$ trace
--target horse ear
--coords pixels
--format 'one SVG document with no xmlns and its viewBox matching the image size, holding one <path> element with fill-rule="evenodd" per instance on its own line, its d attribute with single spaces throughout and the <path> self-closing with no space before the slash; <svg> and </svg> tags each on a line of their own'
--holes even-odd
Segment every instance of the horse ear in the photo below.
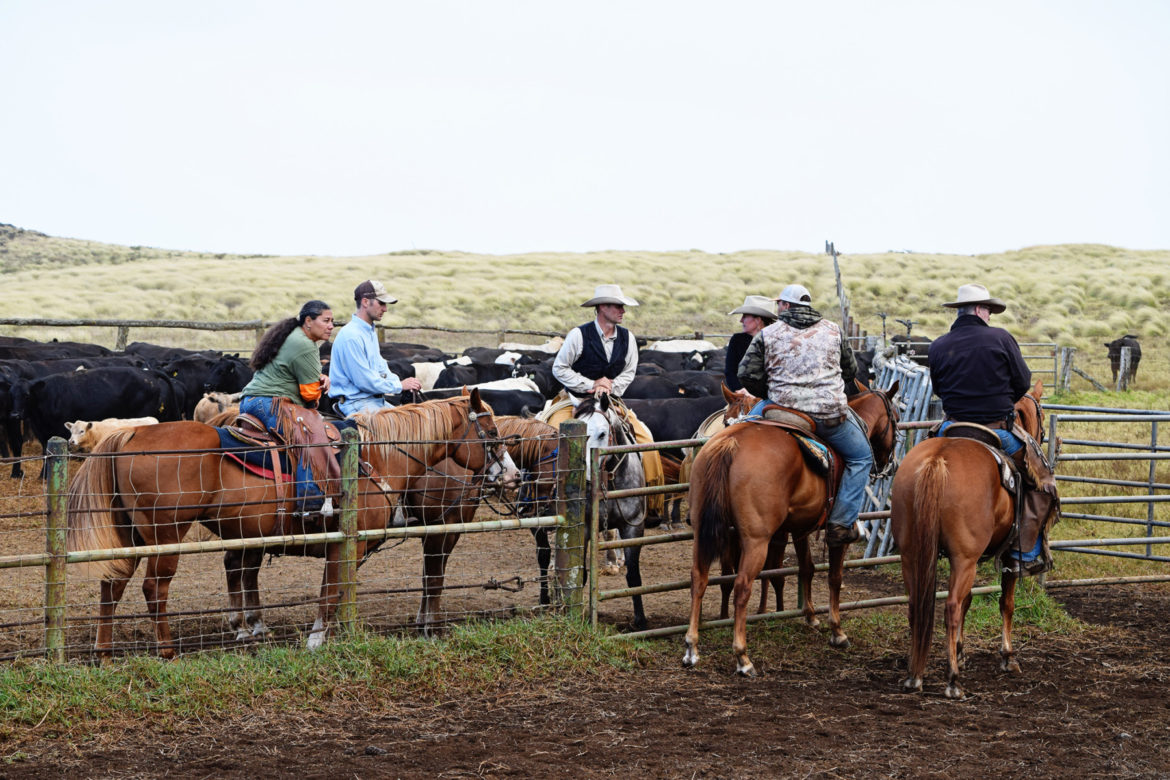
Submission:
<svg viewBox="0 0 1170 780">
<path fill-rule="evenodd" d="M 900 386 L 900 379 L 895 381 L 891 387 L 885 391 L 888 398 L 893 398 L 896 396 Z"/>
<path fill-rule="evenodd" d="M 471 393 L 466 385 L 462 385 L 461 395 L 462 397 L 466 397 L 470 395 Z"/>
<path fill-rule="evenodd" d="M 610 407 L 611 398 L 609 393 L 601 393 L 599 406 L 602 413 L 607 413 Z"/>
<path fill-rule="evenodd" d="M 474 388 L 469 391 L 470 404 L 472 409 L 478 412 L 484 411 L 484 407 L 480 395 L 479 388 Z M 463 393 L 468 394 L 466 386 Z"/>
<path fill-rule="evenodd" d="M 1037 401 L 1041 399 L 1043 395 L 1043 385 L 1042 380 L 1037 380 L 1031 392 L 1031 394 Z"/>
<path fill-rule="evenodd" d="M 736 394 L 728 388 L 725 382 L 721 382 L 721 388 L 723 396 L 728 403 L 732 403 L 735 398 Z"/>
</svg>

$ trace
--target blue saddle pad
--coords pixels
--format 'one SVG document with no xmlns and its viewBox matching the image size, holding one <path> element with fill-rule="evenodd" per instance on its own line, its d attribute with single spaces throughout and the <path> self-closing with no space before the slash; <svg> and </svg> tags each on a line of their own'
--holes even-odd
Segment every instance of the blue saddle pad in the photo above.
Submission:
<svg viewBox="0 0 1170 780">
<path fill-rule="evenodd" d="M 257 449 L 256 445 L 245 443 L 236 438 L 228 429 L 216 427 L 216 431 L 219 437 L 221 448 L 225 450 L 242 450 L 238 452 L 234 452 L 233 455 L 252 465 L 271 471 L 272 467 L 270 449 Z M 280 457 L 283 473 L 289 474 L 289 465 L 285 454 L 281 453 Z"/>
</svg>

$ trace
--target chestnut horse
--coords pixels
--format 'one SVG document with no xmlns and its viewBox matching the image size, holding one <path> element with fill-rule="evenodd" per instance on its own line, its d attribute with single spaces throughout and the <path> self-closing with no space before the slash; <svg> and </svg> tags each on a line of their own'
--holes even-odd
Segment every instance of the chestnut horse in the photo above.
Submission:
<svg viewBox="0 0 1170 780">
<path fill-rule="evenodd" d="M 962 658 L 964 619 L 972 600 L 971 590 L 980 558 L 994 554 L 1005 541 L 1014 524 L 1015 508 L 1012 496 L 1001 486 L 1000 467 L 991 451 L 980 442 L 959 438 L 930 438 L 913 447 L 903 461 L 891 487 L 891 527 L 901 554 L 901 567 L 909 601 L 908 610 L 911 641 L 907 678 L 903 682 L 904 690 L 920 691 L 933 633 L 937 578 L 936 563 L 941 551 L 950 560 L 950 576 L 945 611 L 949 672 L 946 696 L 955 700 L 963 695 L 957 679 Z M 1021 671 L 1010 643 L 1016 576 L 1008 570 L 1001 574 L 1000 610 L 1002 619 L 1001 670 L 1015 673 Z M 1041 381 L 1015 405 L 1019 425 L 1041 444 L 1043 435 L 1042 386 Z"/>
<path fill-rule="evenodd" d="M 70 551 L 179 543 L 196 520 L 225 540 L 285 534 L 278 513 L 281 500 L 274 482 L 245 471 L 221 453 L 216 429 L 202 423 L 183 421 L 136 428 L 113 434 L 102 441 L 70 482 L 68 500 Z M 430 421 L 422 429 L 426 443 L 407 447 L 384 444 L 363 445 L 363 457 L 374 464 L 375 474 L 359 481 L 358 526 L 362 530 L 387 528 L 407 479 L 449 456 L 471 469 L 482 469 L 490 448 L 500 447 L 490 411 L 473 391 L 472 396 L 433 402 L 420 414 Z M 149 556 L 142 589 L 155 627 L 158 655 L 172 659 L 176 651 L 166 614 L 169 586 L 179 563 L 179 555 Z M 139 558 L 121 558 L 96 563 L 101 593 L 95 649 L 103 659 L 111 654 L 113 616 L 125 588 L 138 565 Z M 312 649 L 323 642 L 339 598 L 340 544 L 283 546 L 283 553 L 324 555 L 326 561 L 317 620 L 306 644 Z M 229 551 L 225 556 L 232 606 L 248 601 L 245 617 L 260 621 L 254 577 L 264 550 L 257 548 L 244 551 Z M 357 541 L 358 563 L 380 542 Z M 242 596 L 238 585 L 231 589 L 241 571 L 245 583 Z M 337 530 L 336 516 L 327 522 L 325 530 Z M 263 633 L 261 620 L 252 632 Z M 385 470 L 400 463 L 397 472 Z"/>
<path fill-rule="evenodd" d="M 711 561 L 725 549 L 733 532 L 737 535 L 740 552 L 734 589 L 735 608 L 733 650 L 737 660 L 737 674 L 753 677 L 757 672 L 746 652 L 746 612 L 753 584 L 763 567 L 773 538 L 779 531 L 804 540 L 825 523 L 828 494 L 826 479 L 807 465 L 796 438 L 785 429 L 765 424 L 743 423 L 729 426 L 712 437 L 697 454 L 690 479 L 690 519 L 695 532 L 691 578 L 691 610 L 683 664 L 689 667 L 698 663 L 697 644 L 702 605 Z M 892 400 L 897 391 L 897 382 L 889 391 L 868 390 L 850 399 L 850 407 L 865 424 L 878 469 L 890 463 L 897 440 L 898 411 Z M 848 639 L 840 626 L 839 605 L 845 547 L 829 548 L 830 622 L 832 647 L 847 647 Z M 802 588 L 811 581 L 812 569 L 801 566 Z"/>
</svg>

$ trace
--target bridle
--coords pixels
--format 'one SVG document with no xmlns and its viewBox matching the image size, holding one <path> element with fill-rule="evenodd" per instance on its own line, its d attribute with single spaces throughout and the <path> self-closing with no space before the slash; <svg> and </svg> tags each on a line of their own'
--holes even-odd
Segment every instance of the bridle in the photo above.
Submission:
<svg viewBox="0 0 1170 780">
<path fill-rule="evenodd" d="M 1032 403 L 1035 409 L 1037 424 L 1037 435 L 1034 437 L 1039 444 L 1043 444 L 1045 439 L 1044 422 L 1044 413 L 1041 403 L 1033 396 L 1029 393 L 1025 393 L 1021 400 L 1026 399 Z"/>
<path fill-rule="evenodd" d="M 879 464 L 876 452 L 871 470 L 871 477 L 881 479 L 891 476 L 897 467 L 897 461 L 894 455 L 897 446 L 898 429 L 897 431 L 898 413 L 896 407 L 892 399 L 885 392 L 870 389 L 856 397 L 862 397 L 866 395 L 877 395 L 883 403 L 885 410 L 885 423 L 877 436 L 884 446 L 888 439 L 890 445 L 886 449 L 884 461 Z M 869 437 L 871 442 L 871 449 L 873 437 Z M 868 436 L 868 425 L 865 426 Z"/>
</svg>

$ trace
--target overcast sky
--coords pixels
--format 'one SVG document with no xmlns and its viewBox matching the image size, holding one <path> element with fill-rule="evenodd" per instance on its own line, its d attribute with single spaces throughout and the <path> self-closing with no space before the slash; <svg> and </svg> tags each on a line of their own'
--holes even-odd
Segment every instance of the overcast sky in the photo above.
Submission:
<svg viewBox="0 0 1170 780">
<path fill-rule="evenodd" d="M 1134 248 L 1170 248 L 1170 1 L 922 2 L 604 2 L 246 2 L 0 0 L 0 221 L 62 237 L 213 252 L 354 255 L 418 248 L 489 252 L 764 248 L 821 251 L 827 238 L 845 253 L 895 249 L 963 253 L 994 252 L 1038 244 L 1095 242 Z"/>
</svg>

